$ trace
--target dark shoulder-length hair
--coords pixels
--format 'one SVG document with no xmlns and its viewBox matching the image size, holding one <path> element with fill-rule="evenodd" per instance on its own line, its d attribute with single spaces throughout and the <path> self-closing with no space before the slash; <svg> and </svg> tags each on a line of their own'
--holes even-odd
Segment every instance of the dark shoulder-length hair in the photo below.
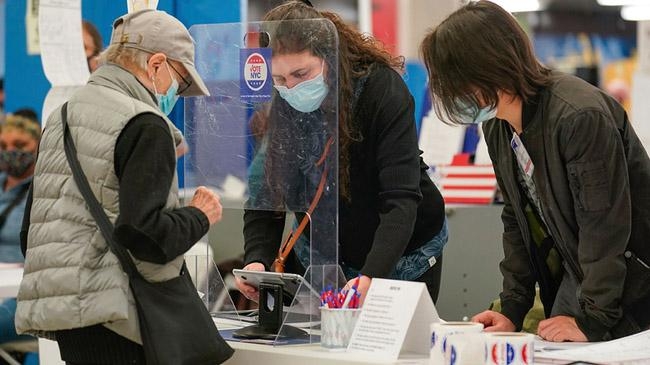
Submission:
<svg viewBox="0 0 650 365">
<path fill-rule="evenodd" d="M 354 120 L 353 100 L 354 96 L 354 81 L 368 74 L 372 65 L 376 63 L 385 65 L 401 71 L 404 67 L 404 61 L 402 57 L 393 57 L 375 38 L 361 34 L 343 21 L 337 14 L 325 11 L 320 11 L 302 1 L 288 1 L 276 7 L 265 14 L 263 21 L 287 21 L 278 25 L 275 29 L 275 33 L 270 40 L 274 54 L 284 54 L 297 53 L 308 50 L 315 55 L 331 61 L 323 52 L 336 46 L 336 38 L 326 36 L 328 31 L 331 35 L 330 29 L 320 29 L 319 22 L 308 23 L 290 22 L 293 20 L 326 19 L 334 24 L 338 38 L 338 65 L 327 64 L 332 69 L 338 69 L 338 81 L 329 84 L 338 84 L 338 104 L 339 170 L 339 194 L 346 200 L 350 201 L 350 147 L 353 142 L 361 140 L 360 130 Z M 305 24 L 312 24 L 316 29 L 309 29 Z"/>
<path fill-rule="evenodd" d="M 429 77 L 429 88 L 433 95 L 435 111 L 440 119 L 450 124 L 463 124 L 459 117 L 464 105 L 480 106 L 480 100 L 492 106 L 496 106 L 498 99 L 497 92 L 501 90 L 517 96 L 526 102 L 542 88 L 550 83 L 550 70 L 541 64 L 535 57 L 530 40 L 512 15 L 499 6 L 489 1 L 471 2 L 453 13 L 439 25 L 427 34 L 422 43 L 420 49 Z"/>
</svg>

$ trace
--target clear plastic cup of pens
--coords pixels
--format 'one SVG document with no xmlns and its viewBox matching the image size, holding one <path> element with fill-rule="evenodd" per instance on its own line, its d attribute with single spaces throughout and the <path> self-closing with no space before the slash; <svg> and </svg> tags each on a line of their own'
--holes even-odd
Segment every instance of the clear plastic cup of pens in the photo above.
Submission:
<svg viewBox="0 0 650 365">
<path fill-rule="evenodd" d="M 333 350 L 346 350 L 348 345 L 358 318 L 361 312 L 361 308 L 329 308 L 324 305 L 321 309 L 321 347 Z"/>
</svg>

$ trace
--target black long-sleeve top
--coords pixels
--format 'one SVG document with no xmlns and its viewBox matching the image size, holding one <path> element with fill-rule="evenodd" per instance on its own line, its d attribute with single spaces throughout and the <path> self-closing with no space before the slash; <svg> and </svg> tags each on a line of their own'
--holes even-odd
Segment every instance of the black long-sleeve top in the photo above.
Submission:
<svg viewBox="0 0 650 365">
<path fill-rule="evenodd" d="M 173 209 L 164 209 L 175 172 L 175 151 L 170 140 L 172 136 L 166 122 L 156 114 L 144 113 L 136 116 L 126 125 L 117 140 L 114 155 L 114 167 L 120 183 L 119 194 L 120 213 L 115 223 L 114 236 L 117 242 L 125 246 L 137 259 L 162 264 L 168 262 L 185 252 L 209 230 L 209 222 L 205 214 L 195 207 L 185 207 Z M 26 207 L 21 233 L 21 247 L 25 255 L 32 198 L 30 190 Z"/>
<path fill-rule="evenodd" d="M 429 241 L 441 230 L 444 220 L 444 203 L 441 195 L 426 173 L 427 166 L 421 159 L 417 141 L 413 100 L 401 77 L 389 67 L 375 67 L 368 78 L 356 104 L 355 117 L 364 140 L 352 145 L 350 151 L 350 180 L 351 202 L 339 198 L 339 262 L 361 270 L 363 274 L 373 277 L 386 277 L 391 273 L 400 257 Z M 285 217 L 274 212 L 248 210 L 244 215 L 245 263 L 260 262 L 269 268 L 277 253 Z"/>
</svg>

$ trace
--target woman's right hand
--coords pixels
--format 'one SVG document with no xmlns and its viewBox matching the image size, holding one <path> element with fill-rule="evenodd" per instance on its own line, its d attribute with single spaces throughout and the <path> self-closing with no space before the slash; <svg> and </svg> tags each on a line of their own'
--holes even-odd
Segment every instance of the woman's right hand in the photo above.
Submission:
<svg viewBox="0 0 650 365">
<path fill-rule="evenodd" d="M 199 186 L 196 190 L 192 199 L 188 205 L 196 208 L 200 210 L 205 214 L 209 221 L 210 225 L 212 225 L 220 221 L 222 217 L 222 208 L 219 196 L 209 189 L 203 186 Z"/>
<path fill-rule="evenodd" d="M 247 298 L 256 302 L 258 302 L 259 298 L 259 289 L 247 284 L 243 281 L 236 277 L 236 284 L 239 291 Z M 247 265 L 242 270 L 261 271 L 265 271 L 265 268 L 263 264 L 258 262 L 254 262 Z"/>
</svg>

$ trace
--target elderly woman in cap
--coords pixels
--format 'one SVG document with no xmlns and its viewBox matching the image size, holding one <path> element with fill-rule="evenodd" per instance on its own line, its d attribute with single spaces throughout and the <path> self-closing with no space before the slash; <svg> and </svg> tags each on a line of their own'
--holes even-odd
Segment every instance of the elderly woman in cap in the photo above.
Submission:
<svg viewBox="0 0 650 365">
<path fill-rule="evenodd" d="M 217 195 L 200 186 L 187 207 L 180 207 L 177 187 L 175 148 L 181 141 L 181 134 L 167 117 L 179 96 L 197 96 L 210 94 L 194 67 L 194 45 L 188 30 L 176 19 L 162 11 L 144 10 L 120 17 L 114 23 L 110 46 L 101 56 L 102 66 L 92 74 L 87 84 L 71 97 L 67 106 L 67 119 L 72 141 L 76 145 L 79 161 L 93 191 L 114 226 L 114 240 L 129 250 L 140 273 L 150 281 L 163 281 L 178 277 L 185 252 L 207 232 L 210 226 L 221 219 L 221 206 Z M 75 183 L 64 152 L 61 109 L 50 115 L 39 149 L 32 189 L 27 204 L 24 223 L 25 272 L 18 296 L 16 327 L 18 332 L 56 338 L 63 360 L 70 364 L 145 364 L 137 313 L 127 279 L 118 260 L 108 248 Z"/>
<path fill-rule="evenodd" d="M 22 266 L 24 259 L 20 250 L 20 229 L 26 200 L 27 192 L 33 176 L 35 156 L 41 133 L 41 128 L 36 119 L 29 117 L 29 113 L 15 112 L 17 113 L 7 115 L 5 122 L 0 125 L 0 181 L 2 188 L 0 195 L 0 266 Z M 16 298 L 0 300 L 0 343 L 10 342 L 20 338 L 16 333 L 14 323 L 14 317 L 16 306 Z"/>
</svg>

